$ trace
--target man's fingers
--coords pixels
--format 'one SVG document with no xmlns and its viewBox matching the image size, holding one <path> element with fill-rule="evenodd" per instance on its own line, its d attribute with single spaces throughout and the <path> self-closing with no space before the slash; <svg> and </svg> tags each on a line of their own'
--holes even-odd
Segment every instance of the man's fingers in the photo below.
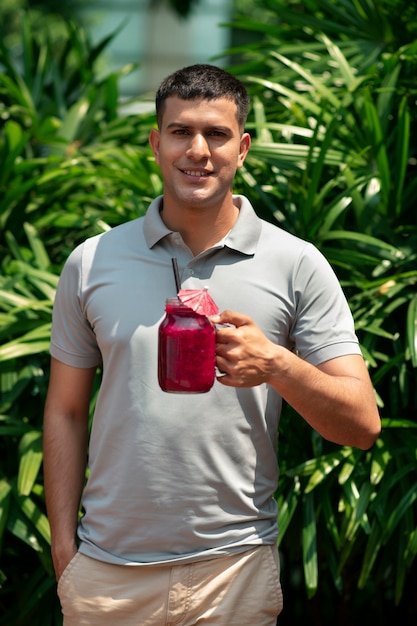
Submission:
<svg viewBox="0 0 417 626">
<path fill-rule="evenodd" d="M 229 310 L 225 310 L 219 315 L 211 317 L 211 321 L 217 326 L 222 326 L 224 325 L 238 327 L 252 323 L 252 319 L 247 315 L 233 311 Z"/>
</svg>

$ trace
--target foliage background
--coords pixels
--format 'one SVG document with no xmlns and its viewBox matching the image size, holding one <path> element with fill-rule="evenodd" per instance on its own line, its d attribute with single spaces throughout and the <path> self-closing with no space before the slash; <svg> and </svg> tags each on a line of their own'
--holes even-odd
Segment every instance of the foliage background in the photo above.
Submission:
<svg viewBox="0 0 417 626">
<path fill-rule="evenodd" d="M 253 148 L 235 187 L 251 199 L 261 216 L 316 244 L 332 263 L 348 296 L 383 418 L 383 432 L 372 450 L 365 452 L 331 445 L 309 429 L 287 406 L 282 417 L 280 444 L 281 479 L 277 496 L 280 506 L 282 576 L 286 606 L 279 624 L 305 623 L 350 625 L 369 621 L 377 625 L 396 618 L 406 625 L 416 623 L 417 609 L 412 582 L 417 572 L 416 465 L 417 267 L 416 178 L 416 52 L 417 8 L 403 0 L 261 0 L 253 10 L 241 0 L 243 12 L 233 19 L 236 47 L 225 53 L 230 67 L 248 86 L 253 100 L 248 127 L 253 137 Z M 163 189 L 146 141 L 154 115 L 121 116 L 118 107 L 118 79 L 129 67 L 99 79 L 95 69 L 108 40 L 94 47 L 75 21 L 35 10 L 19 15 L 5 1 L 0 48 L 0 478 L 0 624 L 42 626 L 60 623 L 49 551 L 49 530 L 44 508 L 41 447 L 42 413 L 48 377 L 48 347 L 52 304 L 59 271 L 70 250 L 84 238 L 144 213 L 150 200 Z"/>
</svg>

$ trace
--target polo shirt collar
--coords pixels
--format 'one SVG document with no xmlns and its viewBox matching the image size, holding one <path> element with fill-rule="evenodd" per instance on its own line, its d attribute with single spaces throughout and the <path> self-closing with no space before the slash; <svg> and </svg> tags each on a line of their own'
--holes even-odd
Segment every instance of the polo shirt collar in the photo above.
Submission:
<svg viewBox="0 0 417 626">
<path fill-rule="evenodd" d="M 235 201 L 240 207 L 240 212 L 237 220 L 233 227 L 223 241 L 225 246 L 246 255 L 254 255 L 261 231 L 261 221 L 256 214 L 248 199 L 244 196 L 234 196 Z M 147 245 L 150 249 L 162 239 L 173 232 L 164 223 L 160 215 L 160 211 L 162 207 L 163 196 L 159 196 L 152 201 L 144 217 L 144 234 Z"/>
</svg>

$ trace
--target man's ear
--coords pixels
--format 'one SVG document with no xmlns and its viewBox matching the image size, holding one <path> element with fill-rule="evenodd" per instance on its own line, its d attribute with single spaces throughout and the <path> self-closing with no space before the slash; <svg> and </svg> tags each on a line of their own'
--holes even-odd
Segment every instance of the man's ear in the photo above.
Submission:
<svg viewBox="0 0 417 626">
<path fill-rule="evenodd" d="M 153 152 L 155 159 L 157 164 L 159 164 L 159 152 L 160 134 L 158 130 L 156 129 L 152 129 L 149 136 L 149 143 Z"/>
<path fill-rule="evenodd" d="M 243 133 L 243 134 L 240 141 L 240 150 L 238 164 L 238 168 L 242 167 L 242 166 L 250 148 L 251 142 L 251 138 L 249 133 Z"/>
</svg>

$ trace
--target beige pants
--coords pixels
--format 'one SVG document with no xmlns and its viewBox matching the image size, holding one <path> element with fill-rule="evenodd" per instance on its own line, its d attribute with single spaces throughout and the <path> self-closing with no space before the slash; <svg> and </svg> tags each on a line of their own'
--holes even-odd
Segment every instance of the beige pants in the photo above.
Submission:
<svg viewBox="0 0 417 626">
<path fill-rule="evenodd" d="M 58 592 L 64 617 L 64 626 L 234 626 L 275 626 L 277 617 L 282 608 L 282 596 L 279 578 L 279 560 L 276 548 L 271 546 L 260 546 L 238 554 L 190 564 L 167 566 L 121 566 L 104 563 L 77 553 L 65 570 L 58 583 Z"/>
</svg>

